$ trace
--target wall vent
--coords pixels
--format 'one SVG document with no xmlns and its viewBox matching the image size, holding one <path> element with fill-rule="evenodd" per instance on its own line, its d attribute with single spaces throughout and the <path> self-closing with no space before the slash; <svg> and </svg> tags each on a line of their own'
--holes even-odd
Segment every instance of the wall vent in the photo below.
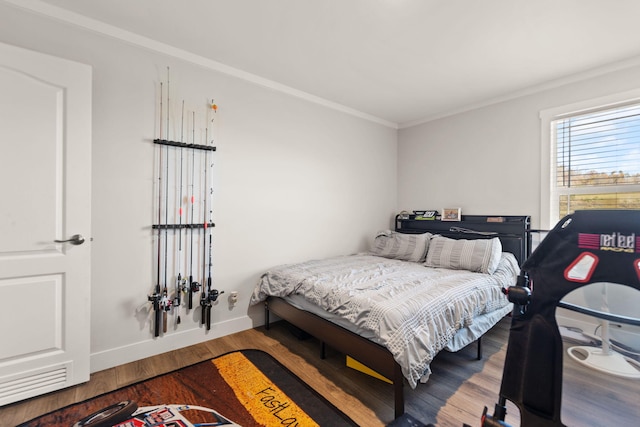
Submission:
<svg viewBox="0 0 640 427">
<path fill-rule="evenodd" d="M 68 378 L 69 370 L 67 365 L 59 366 L 60 365 L 34 371 L 24 372 L 15 376 L 0 378 L 0 406 L 13 402 L 46 393 L 63 388 L 67 384 Z"/>
</svg>

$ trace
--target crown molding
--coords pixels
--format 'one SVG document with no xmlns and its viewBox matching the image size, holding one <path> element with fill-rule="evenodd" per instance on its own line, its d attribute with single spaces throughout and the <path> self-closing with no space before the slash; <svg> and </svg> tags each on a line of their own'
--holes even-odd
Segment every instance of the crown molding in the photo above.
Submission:
<svg viewBox="0 0 640 427">
<path fill-rule="evenodd" d="M 404 129 L 416 126 L 447 117 L 508 101 L 570 84 L 579 82 L 636 66 L 640 66 L 640 56 L 639 56 L 605 65 L 540 84 L 536 85 L 501 96 L 492 98 L 481 102 L 470 104 L 460 108 L 437 114 L 413 121 L 398 124 L 398 129 Z"/>
<path fill-rule="evenodd" d="M 224 74 L 316 104 L 362 119 L 394 129 L 398 129 L 398 124 L 325 99 L 314 95 L 219 62 L 149 38 L 74 12 L 37 0 L 0 0 L 8 5 L 47 17 L 77 27 L 116 39 L 132 45 L 179 59 Z"/>
</svg>

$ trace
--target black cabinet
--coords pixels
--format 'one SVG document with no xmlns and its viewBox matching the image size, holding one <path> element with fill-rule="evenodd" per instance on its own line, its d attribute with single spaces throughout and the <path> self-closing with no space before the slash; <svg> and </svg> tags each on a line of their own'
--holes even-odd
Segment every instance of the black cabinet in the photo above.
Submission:
<svg viewBox="0 0 640 427">
<path fill-rule="evenodd" d="M 457 239 L 472 239 L 497 237 L 501 240 L 503 251 L 514 253 L 520 265 L 531 254 L 531 216 L 477 215 L 463 215 L 460 221 L 427 220 L 415 219 L 416 215 L 409 215 L 407 219 L 397 215 L 395 219 L 395 230 L 404 233 L 418 234 L 427 232 Z"/>
</svg>

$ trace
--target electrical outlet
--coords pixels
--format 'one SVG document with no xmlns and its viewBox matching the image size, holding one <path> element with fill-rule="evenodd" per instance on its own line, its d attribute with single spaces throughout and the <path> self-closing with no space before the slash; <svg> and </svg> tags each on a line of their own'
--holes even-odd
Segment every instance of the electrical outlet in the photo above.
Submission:
<svg viewBox="0 0 640 427">
<path fill-rule="evenodd" d="M 229 295 L 229 302 L 231 306 L 235 306 L 238 301 L 239 296 L 237 291 L 231 291 Z"/>
</svg>

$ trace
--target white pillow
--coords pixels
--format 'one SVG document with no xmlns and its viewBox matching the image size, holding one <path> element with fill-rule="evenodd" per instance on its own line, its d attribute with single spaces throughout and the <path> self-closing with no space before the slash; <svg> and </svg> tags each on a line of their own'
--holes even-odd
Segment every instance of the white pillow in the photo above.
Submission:
<svg viewBox="0 0 640 427">
<path fill-rule="evenodd" d="M 417 262 L 424 262 L 432 234 L 428 233 L 418 234 L 405 234 L 387 230 L 382 231 L 377 234 L 371 247 L 370 252 L 375 255 L 392 259 L 396 259 Z"/>
<path fill-rule="evenodd" d="M 502 254 L 502 246 L 499 238 L 495 237 L 491 239 L 476 239 L 472 240 L 447 238 L 442 236 L 434 236 L 430 242 L 426 259 L 425 266 L 430 267 L 436 267 L 452 269 L 463 269 L 475 272 L 479 272 L 493 274 L 497 268 Z"/>
</svg>

